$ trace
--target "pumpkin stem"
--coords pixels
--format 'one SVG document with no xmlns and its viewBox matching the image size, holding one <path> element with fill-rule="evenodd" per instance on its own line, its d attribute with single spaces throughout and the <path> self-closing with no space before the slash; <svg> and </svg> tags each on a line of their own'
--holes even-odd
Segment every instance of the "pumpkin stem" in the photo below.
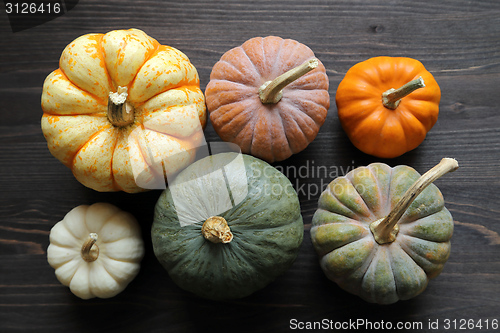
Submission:
<svg viewBox="0 0 500 333">
<path fill-rule="evenodd" d="M 259 96 L 262 103 L 265 104 L 278 103 L 281 99 L 283 94 L 282 89 L 289 84 L 314 69 L 319 65 L 319 59 L 313 58 L 279 76 L 273 80 L 265 82 L 259 89 Z"/>
<path fill-rule="evenodd" d="M 119 127 L 123 127 L 133 123 L 134 119 L 134 109 L 127 100 L 128 95 L 126 87 L 119 86 L 116 93 L 109 93 L 108 104 L 108 108 L 107 115 L 110 122 L 115 126 Z"/>
<path fill-rule="evenodd" d="M 382 95 L 382 101 L 384 106 L 390 109 L 396 109 L 400 103 L 402 98 L 408 95 L 417 89 L 425 87 L 425 84 L 421 76 L 416 79 L 409 82 L 397 89 L 392 88 L 386 91 Z"/>
<path fill-rule="evenodd" d="M 98 235 L 95 233 L 91 233 L 90 232 L 89 237 L 85 243 L 83 245 L 81 249 L 81 255 L 83 259 L 87 262 L 91 262 L 96 261 L 99 255 L 99 249 L 97 245 L 94 243 L 97 241 Z"/>
<path fill-rule="evenodd" d="M 449 158 L 443 158 L 438 164 L 424 174 L 408 189 L 389 214 L 384 218 L 376 221 L 370 224 L 370 228 L 378 244 L 392 243 L 396 238 L 399 228 L 397 224 L 410 205 L 425 188 L 439 178 L 449 172 L 455 171 L 458 167 L 458 163 L 455 159 Z"/>
<path fill-rule="evenodd" d="M 204 223 L 201 230 L 204 237 L 208 240 L 213 243 L 229 243 L 233 239 L 233 235 L 228 225 L 226 220 L 222 217 L 218 216 L 214 216 L 207 219 Z"/>
</svg>

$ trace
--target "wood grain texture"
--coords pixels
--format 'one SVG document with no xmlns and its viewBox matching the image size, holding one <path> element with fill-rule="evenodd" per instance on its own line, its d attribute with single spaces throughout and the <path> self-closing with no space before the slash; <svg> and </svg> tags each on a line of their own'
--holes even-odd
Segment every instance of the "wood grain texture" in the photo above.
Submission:
<svg viewBox="0 0 500 333">
<path fill-rule="evenodd" d="M 290 329 L 290 320 L 311 321 L 331 320 L 338 322 L 354 320 L 423 322 L 425 332 L 432 332 L 426 326 L 429 320 L 460 319 L 500 319 L 500 92 L 500 2 L 492 0 L 398 1 L 367 0 L 345 1 L 158 1 L 106 1 L 84 0 L 63 16 L 38 27 L 12 34 L 5 11 L 0 16 L 0 332 L 193 332 L 226 327 L 243 332 L 284 332 Z M 214 302 L 200 299 L 181 290 L 172 283 L 152 252 L 150 233 L 154 205 L 159 195 L 158 191 L 132 195 L 123 193 L 98 193 L 84 187 L 75 180 L 70 171 L 50 155 L 40 128 L 40 98 L 43 80 L 55 68 L 64 47 L 75 38 L 89 32 L 102 32 L 129 27 L 138 27 L 162 43 L 181 49 L 198 69 L 203 91 L 208 83 L 211 69 L 223 53 L 252 37 L 273 35 L 294 39 L 309 46 L 326 67 L 329 77 L 332 102 L 327 119 L 316 139 L 307 149 L 283 162 L 273 164 L 287 175 L 299 194 L 305 226 L 305 236 L 298 258 L 290 270 L 266 288 L 245 299 L 227 302 Z M 414 299 L 387 306 L 372 305 L 344 292 L 326 278 L 320 268 L 309 237 L 310 224 L 321 190 L 336 176 L 340 176 L 356 167 L 378 161 L 391 165 L 406 164 L 423 173 L 445 156 L 457 158 L 461 169 L 436 181 L 456 222 L 450 258 L 442 274 L 431 282 L 425 292 Z M 413 57 L 420 60 L 435 77 L 442 90 L 439 119 L 423 143 L 415 150 L 392 160 L 379 160 L 360 152 L 349 142 L 338 121 L 334 99 L 336 88 L 349 68 L 356 63 L 378 55 Z M 124 292 L 109 300 L 79 300 L 58 282 L 46 259 L 49 230 L 73 207 L 101 201 L 109 202 L 133 213 L 141 223 L 146 249 L 140 273 Z M 209 123 L 205 132 L 207 141 L 216 142 L 220 140 Z M 471 329 L 466 332 L 486 332 L 485 327 Z"/>
</svg>

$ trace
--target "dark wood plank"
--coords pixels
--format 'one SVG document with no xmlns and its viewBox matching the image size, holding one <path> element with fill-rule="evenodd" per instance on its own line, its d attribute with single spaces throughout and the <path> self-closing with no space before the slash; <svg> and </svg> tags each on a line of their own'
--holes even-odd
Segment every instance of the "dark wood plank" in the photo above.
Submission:
<svg viewBox="0 0 500 333">
<path fill-rule="evenodd" d="M 184 332 L 226 328 L 252 332 L 280 332 L 290 330 L 290 320 L 347 322 L 353 320 L 421 322 L 426 332 L 430 321 L 439 320 L 442 332 L 444 319 L 500 320 L 500 116 L 498 109 L 500 101 L 500 2 L 491 0 L 401 1 L 199 1 L 105 1 L 86 0 L 60 18 L 26 31 L 12 33 L 5 12 L 0 13 L 0 221 L 0 332 L 87 332 L 93 330 L 111 332 Z M 123 193 L 98 193 L 84 187 L 73 178 L 70 171 L 49 154 L 40 127 L 40 96 L 44 78 L 57 67 L 60 53 L 68 43 L 82 34 L 129 27 L 140 28 L 163 43 L 177 48 L 186 53 L 199 71 L 202 90 L 208 85 L 211 68 L 224 52 L 252 37 L 272 35 L 295 39 L 308 45 L 326 66 L 330 81 L 331 106 L 328 117 L 317 138 L 305 151 L 274 165 L 290 178 L 300 197 L 306 232 L 299 256 L 290 270 L 266 288 L 245 299 L 225 302 L 213 302 L 197 298 L 177 288 L 154 257 L 149 236 L 154 205 L 160 191 L 132 195 Z M 423 173 L 445 156 L 456 157 L 461 166 L 458 171 L 437 181 L 455 221 L 451 256 L 442 274 L 431 282 L 423 294 L 414 299 L 388 306 L 369 304 L 341 290 L 323 275 L 310 241 L 311 220 L 322 188 L 336 176 L 340 176 L 356 167 L 378 161 L 391 165 L 408 164 Z M 336 88 L 349 68 L 357 62 L 379 55 L 404 56 L 420 59 L 433 74 L 443 90 L 439 120 L 422 145 L 399 158 L 382 160 L 361 153 L 352 146 L 339 124 L 334 101 Z M 110 202 L 133 213 L 141 224 L 147 251 L 139 275 L 122 294 L 108 300 L 80 300 L 59 284 L 46 260 L 49 229 L 75 206 L 99 201 Z M 215 142 L 220 140 L 209 123 L 205 131 L 206 141 Z M 485 327 L 471 329 L 466 332 L 486 332 Z"/>
</svg>

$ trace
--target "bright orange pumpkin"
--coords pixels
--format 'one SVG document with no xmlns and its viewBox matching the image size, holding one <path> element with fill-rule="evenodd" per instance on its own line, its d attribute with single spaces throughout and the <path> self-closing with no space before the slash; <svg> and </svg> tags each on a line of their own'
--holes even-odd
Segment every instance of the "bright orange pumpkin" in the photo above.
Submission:
<svg viewBox="0 0 500 333">
<path fill-rule="evenodd" d="M 414 59 L 402 57 L 375 57 L 359 63 L 350 68 L 338 87 L 336 95 L 336 102 L 340 121 L 351 142 L 359 149 L 365 153 L 382 158 L 394 158 L 414 149 L 422 143 L 428 131 L 433 127 L 437 120 L 439 112 L 439 104 L 441 96 L 440 88 L 431 73 L 426 70 L 422 63 Z"/>
<path fill-rule="evenodd" d="M 44 82 L 41 104 L 44 112 L 41 123 L 50 153 L 71 169 L 76 179 L 86 186 L 99 191 L 115 191 L 138 192 L 146 188 L 155 188 L 159 183 L 165 185 L 164 174 L 174 173 L 188 165 L 194 158 L 196 149 L 203 140 L 203 131 L 206 121 L 206 110 L 203 93 L 200 89 L 198 73 L 187 57 L 177 49 L 160 44 L 138 29 L 112 31 L 105 34 L 87 34 L 76 39 L 65 48 L 60 59 L 60 68 L 52 72 Z"/>
<path fill-rule="evenodd" d="M 315 138 L 326 117 L 330 102 L 328 90 L 329 83 L 325 68 L 309 47 L 294 40 L 273 36 L 252 38 L 241 45 L 226 52 L 214 66 L 205 92 L 207 105 L 213 127 L 222 140 L 238 144 L 243 153 L 250 154 L 268 162 L 281 161 L 306 148 Z"/>
</svg>

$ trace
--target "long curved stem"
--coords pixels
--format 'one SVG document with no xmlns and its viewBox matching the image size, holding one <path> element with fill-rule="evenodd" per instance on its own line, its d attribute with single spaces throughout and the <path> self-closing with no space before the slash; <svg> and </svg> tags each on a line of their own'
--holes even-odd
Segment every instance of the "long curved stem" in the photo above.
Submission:
<svg viewBox="0 0 500 333">
<path fill-rule="evenodd" d="M 417 196 L 429 185 L 442 176 L 449 172 L 455 171 L 458 167 L 458 163 L 455 159 L 449 158 L 443 158 L 439 163 L 423 175 L 408 189 L 389 214 L 383 219 L 378 220 L 370 224 L 370 228 L 377 243 L 382 244 L 393 242 L 396 238 L 398 229 L 397 224 L 400 219 Z"/>
<path fill-rule="evenodd" d="M 281 100 L 282 96 L 282 92 L 283 88 L 292 82 L 296 80 L 310 71 L 316 68 L 319 64 L 319 59 L 313 58 L 290 70 L 279 76 L 273 80 L 265 82 L 259 89 L 259 96 L 262 103 L 266 104 L 277 103 Z"/>
<path fill-rule="evenodd" d="M 425 83 L 421 76 L 416 79 L 409 82 L 397 89 L 392 88 L 386 91 L 382 95 L 382 102 L 384 106 L 390 109 L 396 109 L 400 103 L 402 98 L 408 95 L 417 89 L 425 87 Z"/>
</svg>

